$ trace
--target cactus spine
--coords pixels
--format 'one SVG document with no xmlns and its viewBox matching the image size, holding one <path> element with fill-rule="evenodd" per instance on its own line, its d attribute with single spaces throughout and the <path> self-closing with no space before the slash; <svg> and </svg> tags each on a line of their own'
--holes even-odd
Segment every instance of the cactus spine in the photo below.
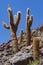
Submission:
<svg viewBox="0 0 43 65">
<path fill-rule="evenodd" d="M 33 57 L 34 59 L 38 59 L 39 57 L 40 51 L 39 50 L 39 46 L 40 38 L 38 37 L 34 37 L 33 40 L 33 45 L 32 43 L 33 49 Z"/>
<path fill-rule="evenodd" d="M 31 27 L 33 19 L 33 16 L 30 16 L 30 11 L 31 10 L 27 9 L 26 20 L 26 44 L 27 46 L 30 45 L 31 39 Z"/>
<path fill-rule="evenodd" d="M 16 21 L 16 25 L 14 22 L 12 11 L 11 7 L 9 5 L 8 10 L 9 16 L 9 20 L 10 26 L 8 26 L 5 22 L 3 25 L 5 28 L 10 30 L 11 32 L 11 37 L 13 41 L 12 40 L 12 45 L 14 52 L 17 52 L 18 50 L 18 43 L 16 34 L 18 26 L 20 19 L 21 13 L 19 12 L 17 12 Z"/>
</svg>

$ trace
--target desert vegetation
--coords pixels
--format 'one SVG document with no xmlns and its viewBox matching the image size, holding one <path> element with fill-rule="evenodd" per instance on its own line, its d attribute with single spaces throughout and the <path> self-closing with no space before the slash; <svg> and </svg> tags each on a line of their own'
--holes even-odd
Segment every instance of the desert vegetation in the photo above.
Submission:
<svg viewBox="0 0 43 65">
<path fill-rule="evenodd" d="M 4 42 L 3 44 L 0 46 L 0 52 L 1 52 L 1 54 L 0 56 L 2 61 L 1 61 L 1 63 L 4 62 L 4 65 L 27 65 L 28 64 L 28 65 L 38 65 L 37 62 L 39 62 L 40 61 L 40 58 L 43 60 L 43 48 L 42 47 L 43 47 L 43 44 L 42 43 L 43 43 L 43 41 L 42 41 L 42 37 L 41 37 L 42 35 L 41 34 L 42 34 L 42 31 L 40 31 L 39 27 L 38 30 L 36 28 L 35 31 L 31 30 L 31 27 L 33 22 L 33 16 L 32 15 L 30 15 L 30 9 L 28 7 L 26 11 L 26 32 L 23 32 L 23 30 L 20 31 L 20 34 L 18 38 L 16 33 L 17 33 L 18 26 L 21 18 L 21 12 L 19 11 L 17 12 L 17 15 L 13 16 L 12 10 L 10 6 L 8 6 L 8 15 L 9 15 L 9 25 L 6 24 L 6 23 L 3 23 L 4 28 L 8 29 L 8 30 L 10 30 L 10 33 L 11 33 L 11 38 L 10 41 L 5 44 Z M 37 36 L 39 33 L 38 33 L 40 31 L 40 36 Z M 4 61 L 2 59 L 4 58 Z M 42 26 L 40 28 L 42 28 Z M 20 42 L 18 43 L 18 41 Z M 32 39 L 32 42 L 31 42 Z M 42 51 L 42 54 L 41 51 Z M 23 38 L 23 37 L 25 37 Z M 24 44 L 22 45 L 22 44 Z M 40 51 L 40 50 L 42 50 Z M 15 18 L 14 18 L 15 17 Z M 33 31 L 33 32 L 32 31 Z M 4 56 L 4 57 L 3 56 Z M 6 62 L 7 61 L 7 62 Z M 42 62 L 43 62 L 43 61 Z"/>
<path fill-rule="evenodd" d="M 12 43 L 13 48 L 14 52 L 17 52 L 18 50 L 18 43 L 16 34 L 18 26 L 20 20 L 21 14 L 20 12 L 17 12 L 16 19 L 16 24 L 14 23 L 14 19 L 11 7 L 9 5 L 8 7 L 9 19 L 10 26 L 9 26 L 5 23 L 3 23 L 3 25 L 5 28 L 10 30 L 11 32 L 11 39 L 13 40 Z"/>
</svg>

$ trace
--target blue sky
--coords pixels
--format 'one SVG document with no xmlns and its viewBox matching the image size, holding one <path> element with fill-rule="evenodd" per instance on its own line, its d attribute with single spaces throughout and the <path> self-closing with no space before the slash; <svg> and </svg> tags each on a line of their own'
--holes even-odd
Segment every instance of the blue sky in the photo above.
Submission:
<svg viewBox="0 0 43 65">
<path fill-rule="evenodd" d="M 1 0 L 0 3 L 0 44 L 7 41 L 11 38 L 10 35 L 10 31 L 6 29 L 2 26 L 2 23 L 5 22 L 8 24 L 9 24 L 8 13 L 7 8 L 8 10 L 8 5 L 9 3 L 13 11 L 13 14 L 16 15 L 17 11 L 21 11 L 21 18 L 17 32 L 17 36 L 18 35 L 20 34 L 20 30 L 23 30 L 25 33 L 26 29 L 26 25 L 25 27 L 26 23 L 26 9 L 29 8 L 30 8 L 30 14 L 33 15 L 33 23 L 32 28 L 36 28 L 38 25 L 43 24 L 43 0 Z"/>
</svg>

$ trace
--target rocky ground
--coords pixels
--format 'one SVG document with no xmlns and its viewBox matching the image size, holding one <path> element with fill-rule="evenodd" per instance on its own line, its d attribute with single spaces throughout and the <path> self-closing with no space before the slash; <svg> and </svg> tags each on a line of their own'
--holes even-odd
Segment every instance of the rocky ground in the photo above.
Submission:
<svg viewBox="0 0 43 65">
<path fill-rule="evenodd" d="M 26 44 L 26 37 L 24 36 L 26 36 L 24 32 L 23 36 L 23 40 L 21 44 L 18 44 L 20 51 L 15 54 L 14 53 L 12 47 L 12 40 L 7 41 L 9 42 L 4 43 L 1 45 L 0 46 L 0 65 L 27 65 L 29 62 L 29 60 L 33 60 L 32 51 L 32 42 L 31 40 L 31 45 L 27 47 L 26 46 L 25 42 Z M 43 25 L 40 26 L 36 28 L 38 29 L 34 29 L 30 32 L 33 32 L 31 34 L 32 38 L 35 37 L 39 36 L 40 38 L 41 36 L 40 45 L 40 54 L 41 60 L 36 64 L 39 65 L 43 65 Z"/>
</svg>

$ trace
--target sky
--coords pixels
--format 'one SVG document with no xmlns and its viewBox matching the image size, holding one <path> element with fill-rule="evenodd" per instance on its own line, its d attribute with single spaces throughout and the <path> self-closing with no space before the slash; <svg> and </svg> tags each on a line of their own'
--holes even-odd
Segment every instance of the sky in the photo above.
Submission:
<svg viewBox="0 0 43 65">
<path fill-rule="evenodd" d="M 30 14 L 33 15 L 33 23 L 31 28 L 33 29 L 38 27 L 38 25 L 43 24 L 43 0 L 0 0 L 0 44 L 4 43 L 5 42 L 6 42 L 11 39 L 10 34 L 10 30 L 5 29 L 2 24 L 4 23 L 2 22 L 7 22 L 5 23 L 9 24 L 8 11 L 8 5 L 10 5 L 12 9 L 13 13 L 13 15 L 16 15 L 18 11 L 21 11 L 21 17 L 20 22 L 18 27 L 17 34 L 18 36 L 20 34 L 20 30 L 24 30 L 22 31 L 26 32 L 26 12 L 27 8 L 30 8 Z"/>
</svg>

